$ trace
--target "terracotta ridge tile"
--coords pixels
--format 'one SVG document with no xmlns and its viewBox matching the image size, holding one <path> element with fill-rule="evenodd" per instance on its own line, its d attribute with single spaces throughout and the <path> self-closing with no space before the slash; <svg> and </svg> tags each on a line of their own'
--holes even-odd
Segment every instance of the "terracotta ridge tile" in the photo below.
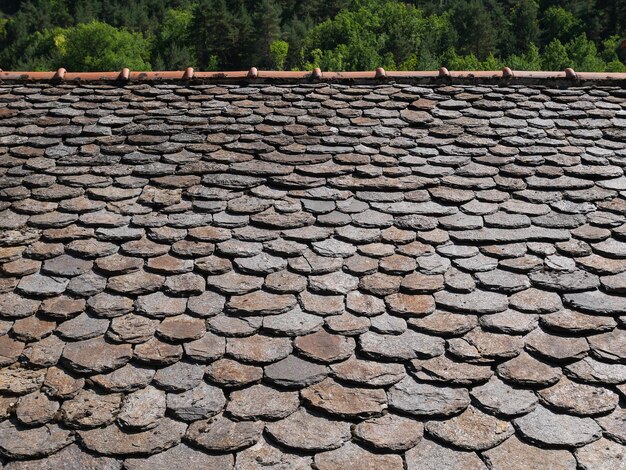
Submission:
<svg viewBox="0 0 626 470">
<path fill-rule="evenodd" d="M 290 80 L 315 80 L 330 81 L 353 80 L 396 80 L 445 79 L 454 81 L 463 80 L 555 80 L 571 82 L 576 81 L 617 81 L 626 80 L 626 73 L 598 72 L 577 72 L 570 68 L 560 71 L 514 71 L 507 67 L 493 71 L 449 71 L 444 67 L 436 71 L 385 71 L 381 66 L 374 71 L 358 71 L 344 72 L 315 70 L 311 71 L 284 71 L 258 70 L 254 67 L 245 71 L 195 71 L 190 67 L 185 70 L 173 71 L 131 71 L 125 68 L 120 71 L 94 72 L 68 72 L 62 67 L 55 72 L 13 71 L 0 71 L 0 81 L 125 81 L 196 80 Z"/>
</svg>

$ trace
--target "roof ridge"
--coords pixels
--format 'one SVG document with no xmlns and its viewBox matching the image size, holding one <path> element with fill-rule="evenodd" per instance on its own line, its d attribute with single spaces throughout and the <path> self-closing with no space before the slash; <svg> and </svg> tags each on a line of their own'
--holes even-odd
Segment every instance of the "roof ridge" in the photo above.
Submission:
<svg viewBox="0 0 626 470">
<path fill-rule="evenodd" d="M 63 67 L 55 71 L 44 72 L 24 71 L 0 71 L 0 80 L 57 81 L 123 81 L 212 79 L 217 80 L 267 79 L 274 80 L 320 80 L 324 81 L 373 79 L 377 80 L 394 79 L 403 79 L 506 80 L 529 80 L 608 81 L 617 81 L 626 80 L 626 73 L 596 72 L 577 72 L 570 68 L 560 71 L 515 71 L 508 67 L 494 71 L 449 71 L 445 66 L 436 71 L 385 71 L 381 66 L 373 71 L 357 71 L 351 72 L 321 71 L 318 67 L 312 71 L 284 71 L 258 70 L 255 66 L 246 71 L 196 71 L 189 66 L 186 70 L 176 71 L 130 71 L 127 67 L 119 71 L 95 72 L 68 72 Z"/>
</svg>

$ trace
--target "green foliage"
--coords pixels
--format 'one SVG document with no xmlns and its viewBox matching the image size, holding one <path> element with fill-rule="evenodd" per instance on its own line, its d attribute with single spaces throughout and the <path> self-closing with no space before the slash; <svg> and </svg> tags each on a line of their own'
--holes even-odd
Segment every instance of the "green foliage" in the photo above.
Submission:
<svg viewBox="0 0 626 470">
<path fill-rule="evenodd" d="M 405 70 L 432 70 L 444 65 L 451 69 L 497 69 L 504 65 L 520 70 L 543 69 L 561 70 L 569 65 L 579 71 L 625 71 L 626 60 L 626 0 L 219 0 L 5 0 L 0 2 L 0 69 L 50 70 L 60 66 L 73 70 L 119 69 L 122 65 L 137 69 L 183 69 L 190 66 L 203 70 L 244 70 L 252 66 L 281 69 L 372 70 L 376 67 Z"/>
<path fill-rule="evenodd" d="M 505 64 L 513 70 L 527 70 L 525 71 L 541 70 L 542 66 L 541 57 L 539 49 L 534 43 L 530 43 L 526 53 L 519 55 L 513 55 L 508 58 Z"/>
<path fill-rule="evenodd" d="M 551 6 L 543 13 L 542 24 L 545 38 L 549 38 L 550 41 L 556 39 L 564 43 L 569 41 L 581 33 L 583 29 L 583 25 L 581 21 L 575 17 L 572 13 L 561 7 Z"/>
<path fill-rule="evenodd" d="M 366 0 L 359 2 L 360 8 L 353 10 L 344 10 L 333 19 L 324 22 L 311 29 L 304 42 L 303 51 L 307 68 L 318 66 L 324 70 L 333 70 L 341 64 L 340 70 L 372 70 L 379 66 L 394 70 L 398 65 L 408 63 L 419 63 L 421 57 L 426 55 L 426 44 L 438 47 L 449 26 L 447 21 L 437 18 L 424 16 L 422 11 L 412 6 L 393 1 L 378 2 Z"/>
<path fill-rule="evenodd" d="M 258 63 L 256 65 L 263 67 L 271 66 L 273 58 L 271 55 L 270 47 L 273 42 L 280 37 L 281 29 L 280 23 L 282 10 L 279 4 L 272 0 L 262 0 L 257 8 L 255 12 L 255 33 L 257 59 Z"/>
<path fill-rule="evenodd" d="M 288 52 L 289 48 L 289 44 L 285 41 L 279 40 L 274 40 L 270 45 L 269 49 L 273 68 L 277 70 L 284 70 L 284 66 L 285 62 Z"/>
<path fill-rule="evenodd" d="M 559 39 L 553 39 L 544 49 L 541 61 L 543 71 L 544 70 L 563 70 L 571 64 L 566 48 Z"/>
<path fill-rule="evenodd" d="M 181 9 L 170 9 L 166 11 L 161 27 L 154 43 L 153 52 L 153 62 L 156 70 L 172 70 L 183 69 L 190 66 L 196 66 L 195 53 L 193 46 L 191 45 L 193 13 L 191 9 L 179 8 Z"/>
<path fill-rule="evenodd" d="M 449 49 L 444 55 L 442 59 L 442 64 L 450 70 L 476 70 L 480 71 L 493 70 L 497 70 L 502 68 L 504 64 L 491 54 L 487 56 L 484 60 L 481 60 L 472 53 L 465 55 L 458 55 L 454 49 Z"/>
<path fill-rule="evenodd" d="M 473 56 L 482 59 L 497 52 L 497 46 L 498 34 L 495 27 L 496 21 L 493 14 L 487 8 L 486 3 L 480 0 L 464 0 L 458 2 L 455 7 L 451 10 L 451 22 L 456 34 L 456 40 L 457 48 L 461 54 L 465 54 L 468 57 Z"/>
<path fill-rule="evenodd" d="M 511 15 L 511 38 L 509 51 L 514 52 L 526 52 L 530 51 L 531 46 L 538 43 L 540 32 L 537 16 L 539 7 L 537 0 L 520 0 L 512 10 Z"/>
<path fill-rule="evenodd" d="M 70 71 L 84 71 L 117 70 L 127 67 L 133 70 L 151 70 L 149 61 L 150 51 L 149 43 L 143 37 L 142 33 L 134 33 L 124 30 L 119 30 L 107 24 L 96 21 L 92 21 L 61 31 L 55 35 L 55 46 L 59 53 L 60 63 Z"/>
</svg>

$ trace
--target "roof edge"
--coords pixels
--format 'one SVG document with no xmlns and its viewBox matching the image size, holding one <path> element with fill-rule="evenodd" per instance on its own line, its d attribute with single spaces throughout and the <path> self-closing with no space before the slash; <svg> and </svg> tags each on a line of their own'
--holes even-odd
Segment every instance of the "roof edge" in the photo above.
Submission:
<svg viewBox="0 0 626 470">
<path fill-rule="evenodd" d="M 100 72 L 68 72 L 63 68 L 48 72 L 18 71 L 0 71 L 0 81 L 45 81 L 68 82 L 109 82 L 180 81 L 201 80 L 210 81 L 239 81 L 243 80 L 250 81 L 376 81 L 392 80 L 397 81 L 487 81 L 516 81 L 556 81 L 565 83 L 594 82 L 619 82 L 626 83 L 626 73 L 594 72 L 576 72 L 570 68 L 560 71 L 515 71 L 507 67 L 497 71 L 449 71 L 443 67 L 436 71 L 386 71 L 380 67 L 373 71 L 339 72 L 323 72 L 318 68 L 311 71 L 270 71 L 258 70 L 254 67 L 246 71 L 195 71 L 190 67 L 183 71 L 130 71 L 127 67 L 120 71 Z"/>
</svg>

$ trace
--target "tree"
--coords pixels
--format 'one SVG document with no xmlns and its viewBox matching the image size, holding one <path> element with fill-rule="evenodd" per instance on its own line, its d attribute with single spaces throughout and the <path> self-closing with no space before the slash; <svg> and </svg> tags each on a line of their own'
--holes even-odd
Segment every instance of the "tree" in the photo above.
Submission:
<svg viewBox="0 0 626 470">
<path fill-rule="evenodd" d="M 306 69 L 316 65 L 324 70 L 372 70 L 380 66 L 393 70 L 399 66 L 404 68 L 409 64 L 421 64 L 423 59 L 443 53 L 444 37 L 449 36 L 448 32 L 450 28 L 447 19 L 435 16 L 426 17 L 421 10 L 403 3 L 388 0 L 383 2 L 371 0 L 363 0 L 356 3 L 358 8 L 342 11 L 334 19 L 325 21 L 310 30 L 303 44 L 303 54 Z"/>
<path fill-rule="evenodd" d="M 570 12 L 561 7 L 551 6 L 543 13 L 542 21 L 543 35 L 545 44 L 556 38 L 563 43 L 565 43 L 571 40 L 582 32 L 582 22 L 579 20 Z"/>
<path fill-rule="evenodd" d="M 286 41 L 278 40 L 274 40 L 270 45 L 270 54 L 272 63 L 272 67 L 278 70 L 283 70 L 286 58 L 288 53 L 289 45 Z"/>
<path fill-rule="evenodd" d="M 536 70 L 541 70 L 542 66 L 541 57 L 539 49 L 535 44 L 531 43 L 528 47 L 528 50 L 524 54 L 514 55 L 510 56 L 506 61 L 507 66 L 514 70 L 527 70 L 531 71 Z"/>
<path fill-rule="evenodd" d="M 183 69 L 190 66 L 195 66 L 195 53 L 193 45 L 191 42 L 191 27 L 193 19 L 193 12 L 189 9 L 170 9 L 166 11 L 161 27 L 155 41 L 153 49 L 153 63 L 156 69 L 169 70 Z"/>
<path fill-rule="evenodd" d="M 597 48 L 593 42 L 588 40 L 586 35 L 583 33 L 566 44 L 566 48 L 571 62 L 571 67 L 578 71 L 603 71 L 606 66 L 605 62 L 599 57 Z"/>
<path fill-rule="evenodd" d="M 236 47 L 234 56 L 232 60 L 232 67 L 239 69 L 245 69 L 256 63 L 254 56 L 255 35 L 254 32 L 254 23 L 248 9 L 242 0 L 235 11 L 234 18 L 234 22 L 237 48 Z"/>
<path fill-rule="evenodd" d="M 281 6 L 273 0 L 262 0 L 255 13 L 255 18 L 256 30 L 255 34 L 256 40 L 256 55 L 257 65 L 264 67 L 271 66 L 272 60 L 270 46 L 274 41 L 280 37 L 281 29 L 280 25 L 281 21 Z"/>
<path fill-rule="evenodd" d="M 528 52 L 531 46 L 537 43 L 539 39 L 539 25 L 537 16 L 538 12 L 538 5 L 536 0 L 520 0 L 511 11 L 511 37 L 510 46 L 507 51 L 502 51 L 508 54 L 520 54 Z"/>
<path fill-rule="evenodd" d="M 608 38 L 602 42 L 601 58 L 606 62 L 606 71 L 613 72 L 626 72 L 626 66 L 620 59 L 619 53 L 623 51 L 626 52 L 626 41 L 621 40 L 619 36 L 615 35 Z"/>
<path fill-rule="evenodd" d="M 544 70 L 559 71 L 571 66 L 571 62 L 566 49 L 559 39 L 554 39 L 544 48 L 541 61 L 543 71 Z"/>
<path fill-rule="evenodd" d="M 460 0 L 451 11 L 451 22 L 456 34 L 455 38 L 459 51 L 463 54 L 473 54 L 479 58 L 484 58 L 491 54 L 497 53 L 497 41 L 498 35 L 492 17 L 482 1 L 478 0 Z"/>
<path fill-rule="evenodd" d="M 233 61 L 237 44 L 237 32 L 231 12 L 227 8 L 225 0 L 200 0 L 193 12 L 192 28 L 194 32 L 196 56 L 198 65 L 202 68 L 206 68 L 212 60 L 212 56 L 216 56 L 219 65 L 227 69 Z"/>
<path fill-rule="evenodd" d="M 150 49 L 148 41 L 146 41 L 141 33 L 134 33 L 124 30 L 119 30 L 107 24 L 95 21 L 89 23 L 76 26 L 59 32 L 55 39 L 57 48 L 60 52 L 61 65 L 72 71 L 87 71 L 120 70 L 125 67 L 135 70 L 151 70 L 149 61 Z"/>
</svg>

